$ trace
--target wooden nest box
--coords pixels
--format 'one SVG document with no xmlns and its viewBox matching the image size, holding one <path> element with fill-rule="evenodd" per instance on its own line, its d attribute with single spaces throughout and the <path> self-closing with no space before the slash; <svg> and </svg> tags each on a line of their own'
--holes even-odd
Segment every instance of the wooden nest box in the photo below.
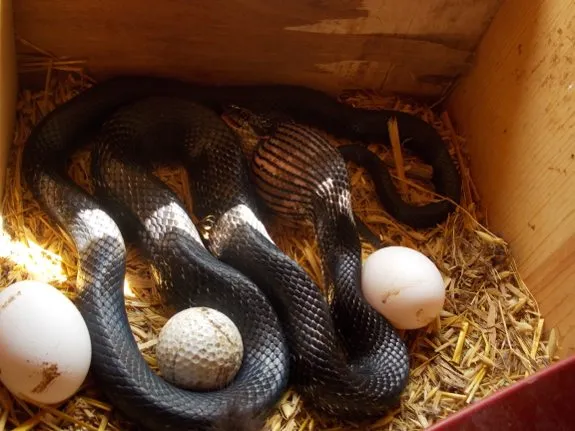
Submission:
<svg viewBox="0 0 575 431">
<path fill-rule="evenodd" d="M 550 389 L 538 385 L 538 403 L 548 409 L 544 414 L 559 421 L 561 402 L 550 400 L 563 382 L 573 381 L 570 360 L 575 350 L 575 28 L 575 3 L 567 0 L 402 0 L 298 0 L 278 2 L 259 0 L 213 0 L 206 2 L 171 0 L 162 2 L 65 0 L 1 0 L 0 167 L 4 172 L 13 138 L 16 89 L 42 86 L 44 76 L 22 70 L 17 75 L 17 57 L 35 53 L 33 45 L 61 59 L 85 60 L 88 74 L 97 79 L 132 73 L 168 76 L 208 83 L 285 83 L 309 86 L 338 96 L 343 90 L 367 90 L 420 100 L 447 111 L 456 130 L 464 137 L 474 184 L 490 230 L 509 243 L 520 275 L 539 306 L 546 328 L 555 328 L 560 342 L 559 362 L 533 379 L 536 383 L 561 376 Z M 566 429 L 557 421 L 554 428 L 531 428 L 540 418 L 526 395 L 522 402 L 521 382 L 436 425 L 440 429 Z M 526 422 L 520 423 L 514 405 L 529 405 L 523 413 Z M 508 402 L 505 419 L 495 409 Z M 0 184 L 5 193 L 5 176 Z M 507 418 L 513 426 L 504 428 Z M 483 425 L 473 424 L 475 416 Z"/>
</svg>

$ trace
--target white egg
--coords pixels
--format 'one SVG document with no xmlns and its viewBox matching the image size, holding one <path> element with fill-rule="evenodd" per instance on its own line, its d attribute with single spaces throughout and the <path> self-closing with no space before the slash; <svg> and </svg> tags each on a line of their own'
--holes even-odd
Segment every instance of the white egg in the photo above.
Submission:
<svg viewBox="0 0 575 431">
<path fill-rule="evenodd" d="M 217 310 L 205 307 L 192 307 L 179 312 L 170 318 L 160 332 L 158 344 L 156 350 L 158 365 L 163 378 L 179 387 L 195 390 L 213 390 L 227 385 L 235 376 L 241 367 L 243 356 L 243 344 L 241 334 L 232 320 Z"/>
<path fill-rule="evenodd" d="M 76 393 L 86 378 L 91 362 L 91 341 L 85 321 L 71 300 L 56 288 L 48 284 L 36 281 L 21 281 L 8 286 L 0 292 L 0 379 L 9 391 L 18 397 L 46 404 L 52 404 L 64 401 Z"/>
<path fill-rule="evenodd" d="M 424 254 L 411 248 L 399 246 L 390 246 L 377 250 L 366 258 L 362 270 L 362 291 L 368 303 L 391 322 L 397 329 L 416 329 L 426 326 L 438 316 L 444 306 L 445 296 L 445 288 L 442 276 L 435 264 Z"/>
</svg>

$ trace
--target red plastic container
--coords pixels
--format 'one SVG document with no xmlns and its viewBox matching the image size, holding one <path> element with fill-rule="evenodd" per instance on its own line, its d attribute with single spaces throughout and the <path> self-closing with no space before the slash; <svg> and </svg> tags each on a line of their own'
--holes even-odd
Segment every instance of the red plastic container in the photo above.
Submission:
<svg viewBox="0 0 575 431">
<path fill-rule="evenodd" d="M 571 410 L 575 405 L 575 355 L 554 364 L 543 370 L 523 380 L 497 392 L 486 398 L 433 425 L 426 431 L 548 431 L 558 431 L 575 430 L 575 412 Z"/>
</svg>

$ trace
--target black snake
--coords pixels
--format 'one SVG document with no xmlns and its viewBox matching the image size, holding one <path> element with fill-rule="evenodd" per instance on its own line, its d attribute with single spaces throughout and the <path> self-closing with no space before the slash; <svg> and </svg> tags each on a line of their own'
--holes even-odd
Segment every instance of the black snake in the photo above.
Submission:
<svg viewBox="0 0 575 431">
<path fill-rule="evenodd" d="M 157 430 L 241 429 L 244 419 L 263 414 L 276 403 L 289 383 L 294 385 L 314 409 L 347 418 L 362 418 L 384 414 L 386 409 L 396 403 L 407 381 L 409 365 L 406 347 L 393 328 L 363 300 L 359 289 L 360 265 L 360 243 L 350 212 L 338 210 L 345 178 L 344 166 L 338 158 L 325 159 L 310 173 L 315 179 L 340 178 L 324 195 L 323 205 L 314 205 L 317 234 L 334 287 L 334 299 L 329 304 L 306 272 L 274 244 L 258 217 L 256 195 L 240 145 L 240 137 L 218 116 L 229 103 L 264 112 L 280 111 L 296 121 L 309 124 L 335 135 L 368 142 L 386 137 L 386 119 L 397 114 L 401 131 L 408 130 L 417 153 L 433 166 L 438 183 L 454 202 L 459 199 L 459 177 L 444 146 L 428 124 L 407 115 L 391 111 L 371 112 L 348 107 L 319 92 L 294 86 L 200 86 L 169 79 L 131 76 L 117 78 L 95 85 L 50 112 L 34 129 L 25 146 L 22 163 L 23 176 L 40 205 L 73 241 L 78 251 L 77 304 L 89 328 L 93 349 L 92 369 L 110 400 L 128 417 L 147 428 Z M 244 352 L 242 367 L 233 382 L 223 389 L 207 392 L 186 391 L 169 384 L 148 367 L 135 341 L 128 322 L 123 293 L 126 259 L 125 240 L 135 242 L 146 254 L 161 292 L 176 310 L 202 305 L 220 310 L 234 321 L 243 336 Z M 194 211 L 199 219 L 213 219 L 207 249 L 179 198 L 150 173 L 154 163 L 182 163 L 190 174 Z M 92 196 L 66 177 L 66 157 L 92 135 L 97 137 L 91 160 L 96 194 Z M 424 212 L 414 219 L 440 221 L 451 209 L 450 204 L 434 209 L 439 218 Z"/>
</svg>

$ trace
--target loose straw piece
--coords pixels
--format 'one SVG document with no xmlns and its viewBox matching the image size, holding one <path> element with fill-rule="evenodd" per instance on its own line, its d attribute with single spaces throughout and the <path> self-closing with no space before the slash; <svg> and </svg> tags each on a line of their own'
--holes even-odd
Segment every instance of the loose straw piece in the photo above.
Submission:
<svg viewBox="0 0 575 431">
<path fill-rule="evenodd" d="M 460 332 L 454 353 L 452 359 L 453 363 L 459 364 L 460 362 L 464 344 L 468 330 L 469 326 L 469 322 L 465 321 L 464 321 L 462 325 L 462 329 Z"/>
<path fill-rule="evenodd" d="M 8 420 L 9 411 L 7 409 L 3 411 L 1 416 L 0 417 L 0 431 L 4 431 Z"/>
<path fill-rule="evenodd" d="M 531 349 L 530 355 L 532 359 L 535 359 L 539 345 L 540 340 L 542 333 L 544 323 L 544 319 L 540 318 L 538 322 L 538 324 L 536 328 Z"/>
<path fill-rule="evenodd" d="M 487 367 L 483 366 L 482 367 L 479 371 L 476 376 L 473 380 L 471 385 L 468 391 L 466 390 L 467 394 L 468 392 L 468 398 L 467 396 L 466 403 L 468 404 L 472 401 L 486 373 L 486 368 Z"/>
<path fill-rule="evenodd" d="M 396 117 L 394 117 L 388 121 L 388 130 L 392 149 L 396 168 L 399 180 L 399 186 L 400 190 L 403 194 L 407 194 L 407 180 L 405 172 L 404 162 L 402 152 L 398 126 Z"/>
</svg>

